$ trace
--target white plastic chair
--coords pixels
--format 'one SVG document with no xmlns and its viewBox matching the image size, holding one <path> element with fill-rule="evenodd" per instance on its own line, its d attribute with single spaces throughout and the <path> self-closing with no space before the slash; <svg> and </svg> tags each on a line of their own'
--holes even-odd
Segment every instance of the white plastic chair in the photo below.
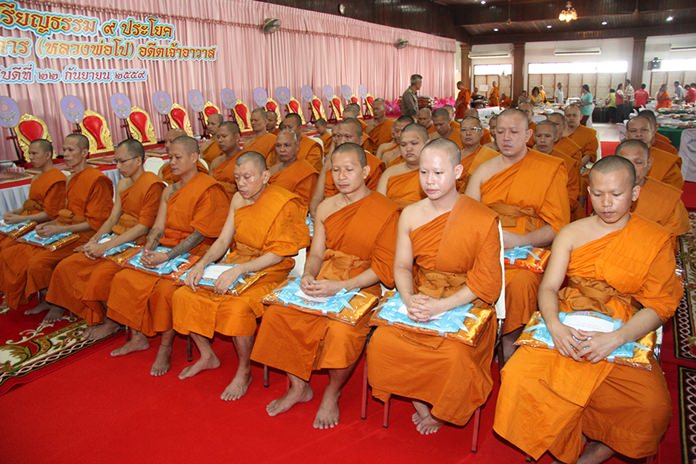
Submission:
<svg viewBox="0 0 696 464">
<path fill-rule="evenodd" d="M 157 175 L 159 174 L 159 172 L 163 165 L 167 163 L 164 159 L 157 157 L 147 157 L 143 166 L 143 169 L 148 172 L 151 172 Z"/>
<path fill-rule="evenodd" d="M 306 260 L 307 252 L 306 248 L 304 248 L 299 250 L 298 255 L 294 259 L 295 263 L 294 267 L 289 274 L 288 278 L 299 278 L 302 276 L 304 269 Z"/>
<path fill-rule="evenodd" d="M 696 182 L 696 129 L 685 129 L 682 133 L 680 141 L 679 155 L 682 160 L 682 165 L 681 170 L 685 181 L 692 182 Z"/>
</svg>

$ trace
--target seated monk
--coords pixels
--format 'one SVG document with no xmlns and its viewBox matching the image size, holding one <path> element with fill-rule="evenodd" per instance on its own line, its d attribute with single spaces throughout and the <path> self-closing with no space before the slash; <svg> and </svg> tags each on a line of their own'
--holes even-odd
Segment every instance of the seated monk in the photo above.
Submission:
<svg viewBox="0 0 696 464">
<path fill-rule="evenodd" d="M 210 135 L 210 139 L 201 145 L 201 151 L 202 157 L 206 162 L 209 167 L 215 159 L 223 154 L 216 137 L 217 131 L 220 126 L 224 121 L 224 119 L 222 115 L 218 113 L 214 113 L 208 117 L 207 127 L 207 131 Z"/>
<path fill-rule="evenodd" d="M 506 109 L 511 107 L 511 100 L 509 96 L 502 92 L 499 105 L 501 109 Z"/>
<path fill-rule="evenodd" d="M 674 155 L 678 155 L 679 151 L 672 143 L 671 139 L 664 135 L 659 133 L 656 129 L 655 134 L 655 139 L 653 143 L 653 147 L 665 151 Z M 657 119 L 655 113 L 651 110 L 644 110 L 639 112 L 639 115 L 647 117 L 651 122 L 652 124 L 657 130 L 658 126 Z"/>
<path fill-rule="evenodd" d="M 419 124 L 410 124 L 404 128 L 401 134 L 400 154 L 404 162 L 390 167 L 383 173 L 377 187 L 377 191 L 396 203 L 400 210 L 408 205 L 416 202 L 425 197 L 419 181 L 419 164 L 420 154 L 428 139 L 427 129 Z"/>
<path fill-rule="evenodd" d="M 328 129 L 328 125 L 325 119 L 321 118 L 317 120 L 314 123 L 317 130 L 319 137 L 322 141 L 324 150 L 324 153 L 328 153 L 332 143 L 332 133 Z"/>
<path fill-rule="evenodd" d="M 217 142 L 223 152 L 223 156 L 217 157 L 210 166 L 211 176 L 221 184 L 230 200 L 237 189 L 235 181 L 235 161 L 241 155 L 240 142 L 241 132 L 237 124 L 231 121 L 227 121 L 222 123 L 217 132 Z"/>
<path fill-rule="evenodd" d="M 199 158 L 199 149 L 196 140 L 187 136 L 181 136 L 174 140 L 168 148 L 173 174 L 180 177 L 180 181 L 167 187 L 162 194 L 159 209 L 153 226 L 147 236 L 141 262 L 144 267 L 154 268 L 163 263 L 186 253 L 201 257 L 221 231 L 230 204 L 223 187 L 210 176 L 197 172 L 196 165 Z M 114 276 L 107 302 L 107 317 L 118 323 L 126 325 L 132 329 L 131 339 L 121 347 L 111 352 L 111 356 L 120 356 L 150 348 L 148 338 L 162 332 L 162 340 L 150 373 L 154 376 L 164 375 L 169 370 L 172 345 L 175 334 L 172 327 L 171 298 L 178 285 L 177 281 L 135 269 L 123 269 Z M 154 251 L 158 246 L 169 247 L 167 252 Z"/>
<path fill-rule="evenodd" d="M 569 202 L 571 217 L 572 220 L 586 216 L 578 200 L 580 188 L 580 168 L 576 159 L 556 149 L 556 144 L 557 138 L 560 134 L 560 131 L 554 123 L 549 120 L 545 120 L 536 124 L 534 136 L 536 142 L 533 148 L 538 152 L 550 155 L 561 159 L 564 163 L 567 174 L 567 191 Z"/>
<path fill-rule="evenodd" d="M 280 130 L 278 127 L 278 114 L 272 111 L 266 111 L 266 120 L 267 118 L 266 126 L 267 132 L 277 136 Z"/>
<path fill-rule="evenodd" d="M 403 162 L 403 160 L 400 156 L 400 134 L 407 125 L 414 123 L 412 116 L 401 116 L 392 124 L 392 140 L 381 145 L 378 149 L 376 156 L 384 162 L 386 166 L 389 166 Z"/>
<path fill-rule="evenodd" d="M 480 140 L 480 145 L 486 145 L 493 142 L 493 138 L 492 133 L 493 128 L 489 129 L 482 127 L 482 134 Z M 465 111 L 465 117 L 471 117 L 480 120 L 477 108 L 471 108 Z M 494 113 L 490 118 L 497 117 Z M 460 131 L 461 133 L 461 126 Z"/>
<path fill-rule="evenodd" d="M 451 105 L 447 104 L 442 107 L 443 108 L 448 112 L 450 120 L 450 126 L 451 126 L 453 130 L 458 131 L 460 130 L 460 126 L 458 121 L 455 120 L 456 111 L 454 107 Z"/>
<path fill-rule="evenodd" d="M 518 109 L 523 112 L 524 112 L 528 119 L 529 129 L 533 132 L 527 142 L 527 146 L 530 148 L 534 147 L 535 141 L 534 136 L 534 132 L 536 125 L 533 119 L 534 113 L 533 111 L 534 105 L 526 100 L 518 105 Z"/>
<path fill-rule="evenodd" d="M 332 175 L 340 193 L 325 200 L 319 205 L 315 222 L 313 239 L 300 284 L 301 290 L 311 297 L 332 297 L 341 289 L 352 290 L 381 295 L 380 282 L 388 286 L 393 286 L 392 270 L 396 227 L 398 216 L 396 205 L 378 193 L 370 191 L 364 183 L 368 173 L 367 163 L 363 149 L 358 144 L 346 143 L 339 146 L 332 154 Z M 314 420 L 314 428 L 323 429 L 334 428 L 339 422 L 339 397 L 363 350 L 368 332 L 369 313 L 353 326 L 344 322 L 332 320 L 320 314 L 310 314 L 291 308 L 273 305 L 266 309 L 252 354 L 253 360 L 287 372 L 291 386 L 286 394 L 268 404 L 266 411 L 271 417 L 285 412 L 298 403 L 310 401 L 314 395 L 309 383 L 313 370 L 328 369 L 329 381 Z"/>
<path fill-rule="evenodd" d="M 480 143 L 483 131 L 481 124 L 479 119 L 471 116 L 466 116 L 460 123 L 461 128 L 460 133 L 463 145 L 461 149 L 461 163 L 463 167 L 463 171 L 461 175 L 457 180 L 457 189 L 460 193 L 464 193 L 466 186 L 471 175 L 482 163 L 499 155 L 500 153 Z"/>
<path fill-rule="evenodd" d="M 444 108 L 438 108 L 433 113 L 433 123 L 437 131 L 437 136 L 433 138 L 442 138 L 451 140 L 461 149 L 463 146 L 459 130 L 455 130 L 450 124 L 450 119 L 449 112 Z"/>
<path fill-rule="evenodd" d="M 56 219 L 60 210 L 65 205 L 66 191 L 66 179 L 64 174 L 54 166 L 52 161 L 53 153 L 53 146 L 51 142 L 45 139 L 37 139 L 29 144 L 29 159 L 34 169 L 40 172 L 32 178 L 29 190 L 28 199 L 24 202 L 22 207 L 12 211 L 5 212 L 2 217 L 3 221 L 7 224 L 15 224 L 26 221 L 41 223 Z M 0 235 L 0 251 L 16 244 L 15 240 L 8 236 Z"/>
<path fill-rule="evenodd" d="M 416 114 L 416 122 L 422 126 L 428 131 L 429 136 L 436 133 L 437 131 L 432 121 L 432 113 L 431 109 L 426 107 L 427 108 L 420 108 Z"/>
<path fill-rule="evenodd" d="M 276 135 L 268 132 L 266 126 L 267 119 L 269 114 L 275 112 L 269 112 L 262 108 L 255 108 L 252 112 L 250 118 L 251 126 L 254 133 L 254 138 L 245 142 L 241 154 L 248 152 L 254 152 L 262 154 L 267 159 L 273 152 L 275 147 Z"/>
<path fill-rule="evenodd" d="M 186 276 L 186 286 L 175 291 L 172 299 L 174 328 L 177 332 L 190 335 L 201 353 L 199 361 L 181 371 L 179 379 L 190 378 L 202 371 L 219 367 L 220 361 L 213 350 L 210 341 L 216 332 L 233 337 L 239 362 L 235 376 L 221 395 L 221 400 L 237 400 L 245 394 L 251 381 L 250 356 L 258 319 L 263 313 L 262 298 L 286 279 L 294 264 L 292 257 L 309 244 L 309 232 L 305 222 L 307 211 L 298 196 L 281 187 L 267 184 L 270 177 L 263 155 L 251 151 L 236 159 L 235 178 L 239 187 L 231 202 L 229 213 L 219 237 Z M 214 288 L 204 288 L 198 285 L 207 265 L 216 262 L 228 252 L 223 263 L 236 265 L 218 276 Z M 262 271 L 264 275 L 239 295 L 228 295 L 229 289 L 239 276 Z"/>
<path fill-rule="evenodd" d="M 49 237 L 56 234 L 69 232 L 80 236 L 77 240 L 54 251 L 25 243 L 18 243 L 3 250 L 0 256 L 2 275 L 0 279 L 1 289 L 5 296 L 5 304 L 9 307 L 15 309 L 21 304 L 27 303 L 31 295 L 48 288 L 53 271 L 60 261 L 73 254 L 74 249 L 86 243 L 107 218 L 113 205 L 113 183 L 100 170 L 89 166 L 86 161 L 89 154 L 89 141 L 83 134 L 69 134 L 65 139 L 63 145 L 64 162 L 70 173 L 66 187 L 66 196 L 57 218 L 37 225 L 35 230 L 39 237 Z M 43 321 L 52 322 L 62 318 L 62 311 L 50 311 Z M 40 313 L 51 308 L 44 302 L 32 310 L 31 314 Z"/>
<path fill-rule="evenodd" d="M 507 109 L 499 115 L 496 128 L 496 139 L 502 155 L 483 163 L 472 175 L 467 186 L 466 194 L 490 207 L 499 214 L 503 232 L 504 248 L 509 249 L 519 246 L 547 247 L 551 244 L 555 235 L 570 219 L 567 188 L 567 174 L 562 160 L 528 148 L 526 144 L 531 132 L 528 128 L 528 119 L 525 113 L 515 109 Z M 506 318 L 503 330 L 503 345 L 506 356 L 512 355 L 514 341 L 537 307 L 536 294 L 542 275 L 520 267 L 506 266 L 505 273 Z"/>
<path fill-rule="evenodd" d="M 120 328 L 117 323 L 104 317 L 106 300 L 108 299 L 112 279 L 122 268 L 118 263 L 102 257 L 108 250 L 128 242 L 143 243 L 145 236 L 154 223 L 159 206 L 164 183 L 156 174 L 143 171 L 145 155 L 142 144 L 134 139 L 126 139 L 117 145 L 114 156 L 119 172 L 122 177 L 117 186 L 114 206 L 108 218 L 81 249 L 82 253 L 75 253 L 60 262 L 53 273 L 47 293 L 46 299 L 58 315 L 62 309 L 66 309 L 85 320 L 88 327 L 84 337 L 91 340 L 96 340 L 109 336 Z M 114 238 L 105 243 L 99 243 L 99 239 L 106 234 L 115 234 Z"/>
<path fill-rule="evenodd" d="M 500 106 L 500 92 L 499 87 L 498 87 L 496 82 L 495 81 L 492 83 L 492 87 L 490 92 L 488 96 L 488 106 L 494 107 L 496 106 Z"/>
<path fill-rule="evenodd" d="M 597 159 L 597 155 L 599 147 L 599 143 L 596 130 L 585 126 L 581 124 L 582 116 L 580 106 L 576 104 L 572 104 L 567 106 L 564 111 L 566 122 L 566 129 L 563 134 L 573 140 L 576 144 L 580 146 L 582 153 L 582 157 L 580 161 L 580 166 L 583 167 L 589 162 L 593 162 Z"/>
<path fill-rule="evenodd" d="M 361 113 L 360 106 L 356 103 L 348 103 L 344 108 L 342 116 L 343 119 L 353 118 L 357 120 L 360 124 L 364 133 L 366 135 L 368 128 L 368 124 L 363 120 L 359 118 Z"/>
<path fill-rule="evenodd" d="M 491 136 L 491 141 L 487 143 L 483 144 L 485 146 L 495 151 L 500 151 L 496 143 L 495 136 L 495 131 L 497 120 L 498 114 L 494 114 L 490 116 L 488 123 L 489 127 L 488 131 Z M 486 128 L 483 132 L 485 133 Z"/>
<path fill-rule="evenodd" d="M 674 313 L 683 293 L 681 279 L 674 273 L 676 265 L 669 233 L 656 224 L 630 212 L 632 203 L 642 190 L 635 182 L 635 173 L 632 164 L 618 155 L 599 160 L 590 171 L 590 195 L 595 215 L 576 221 L 562 229 L 554 241 L 551 257 L 540 288 L 538 305 L 554 343 L 555 349 L 521 346 L 502 370 L 502 383 L 495 414 L 494 431 L 537 461 L 547 451 L 561 462 L 600 463 L 616 453 L 638 460 L 656 454 L 660 440 L 670 421 L 672 403 L 660 364 L 651 356 L 651 370 L 609 362 L 606 357 L 622 344 L 635 341 L 664 324 Z M 560 322 L 559 311 L 572 312 L 578 310 L 596 311 L 625 322 L 618 330 L 606 333 L 574 329 Z"/>
<path fill-rule="evenodd" d="M 297 158 L 306 161 L 318 172 L 322 170 L 324 151 L 319 143 L 311 138 L 302 134 L 302 121 L 299 115 L 295 113 L 288 113 L 285 118 L 282 125 L 281 130 L 286 129 L 294 132 L 298 141 Z M 267 159 L 268 166 L 272 166 L 279 162 L 279 154 L 275 150 Z"/>
<path fill-rule="evenodd" d="M 584 155 L 583 154 L 582 147 L 569 137 L 564 135 L 567 131 L 567 123 L 565 115 L 560 112 L 554 112 L 547 115 L 547 120 L 555 124 L 558 139 L 554 144 L 554 149 L 563 153 L 575 159 L 580 168 L 585 168 L 581 163 Z"/>
<path fill-rule="evenodd" d="M 169 185 L 179 182 L 180 178 L 172 173 L 172 170 L 169 162 L 167 162 L 159 169 L 158 175 L 163 181 Z M 187 135 L 183 129 L 176 128 L 178 129 L 170 129 L 165 136 L 165 147 L 167 150 L 172 142 L 179 137 Z M 208 175 L 209 169 L 199 160 L 197 164 L 197 171 Z"/>
<path fill-rule="evenodd" d="M 651 119 L 642 114 L 629 120 L 626 124 L 626 140 L 640 140 L 650 147 L 650 151 L 652 162 L 652 166 L 648 174 L 650 177 L 683 190 L 684 182 L 681 170 L 682 161 L 680 157 L 659 149 L 653 146 L 657 127 L 653 125 Z"/>
<path fill-rule="evenodd" d="M 393 120 L 386 118 L 386 102 L 381 98 L 376 98 L 373 103 L 373 118 L 369 124 L 368 135 L 368 139 L 364 144 L 364 148 L 372 153 L 376 152 L 380 145 L 389 141 L 392 136 L 391 131 Z"/>
<path fill-rule="evenodd" d="M 394 271 L 396 286 L 405 305 L 409 318 L 417 322 L 426 322 L 438 315 L 465 304 L 473 303 L 478 307 L 491 307 L 498 298 L 502 283 L 499 230 L 495 213 L 480 203 L 456 192 L 456 178 L 463 172 L 459 150 L 451 141 L 437 139 L 428 143 L 422 151 L 420 163 L 420 178 L 422 186 L 428 197 L 405 208 L 399 220 Z M 490 369 L 496 336 L 496 317 L 491 317 L 474 347 L 436 335 L 418 333 L 393 326 L 379 326 L 373 334 L 367 350 L 368 377 L 374 396 L 386 402 L 393 395 L 412 398 L 416 412 L 412 418 L 420 434 L 435 433 L 445 422 L 461 425 L 466 424 L 474 411 L 486 402 L 493 385 Z"/>
<path fill-rule="evenodd" d="M 332 168 L 331 163 L 331 150 L 325 157 L 322 170 L 319 175 L 310 204 L 310 214 L 315 217 L 316 210 L 320 202 L 329 197 L 338 194 L 338 190 L 330 173 Z M 353 118 L 349 118 L 341 121 L 334 126 L 333 139 L 336 147 L 346 143 L 362 144 L 363 136 L 361 126 L 357 120 Z M 366 185 L 372 190 L 376 189 L 381 176 L 385 169 L 385 164 L 379 158 L 366 151 L 366 157 L 368 165 L 369 171 L 366 181 Z"/>
<path fill-rule="evenodd" d="M 636 172 L 636 184 L 640 186 L 640 196 L 635 202 L 633 210 L 634 213 L 659 224 L 676 237 L 687 233 L 690 229 L 688 213 L 681 198 L 683 192 L 675 187 L 650 177 L 649 173 L 652 166 L 652 158 L 648 146 L 639 140 L 625 140 L 616 147 L 615 155 L 624 157 L 632 163 Z"/>
<path fill-rule="evenodd" d="M 303 204 L 308 207 L 312 195 L 316 186 L 319 174 L 312 165 L 307 160 L 298 158 L 298 152 L 299 144 L 298 137 L 295 131 L 287 128 L 280 131 L 277 137 L 275 151 L 278 158 L 278 163 L 274 165 L 269 169 L 271 176 L 269 183 L 283 187 L 299 196 Z"/>
</svg>

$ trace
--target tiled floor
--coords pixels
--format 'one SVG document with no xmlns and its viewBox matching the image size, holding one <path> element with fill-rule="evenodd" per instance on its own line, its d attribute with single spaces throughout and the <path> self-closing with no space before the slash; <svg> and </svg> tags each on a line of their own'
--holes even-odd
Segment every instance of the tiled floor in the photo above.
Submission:
<svg viewBox="0 0 696 464">
<path fill-rule="evenodd" d="M 596 123 L 591 127 L 597 131 L 601 141 L 612 142 L 616 141 L 617 142 L 621 140 L 620 137 L 619 126 L 615 124 L 611 123 Z"/>
</svg>

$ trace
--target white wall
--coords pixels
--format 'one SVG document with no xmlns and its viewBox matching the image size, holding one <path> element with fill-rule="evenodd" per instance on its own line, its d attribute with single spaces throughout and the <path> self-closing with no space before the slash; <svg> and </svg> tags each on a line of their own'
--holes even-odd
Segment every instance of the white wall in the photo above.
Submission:
<svg viewBox="0 0 696 464">
<path fill-rule="evenodd" d="M 658 58 L 662 60 L 687 59 L 692 59 L 696 58 L 696 51 L 670 51 L 670 46 L 681 47 L 696 47 L 696 34 L 681 34 L 683 35 L 659 36 L 648 37 L 646 41 L 644 60 L 645 63 L 642 75 L 642 82 L 650 84 L 650 72 L 647 68 L 647 63 L 654 58 Z M 688 73 L 690 77 L 694 73 Z"/>
</svg>

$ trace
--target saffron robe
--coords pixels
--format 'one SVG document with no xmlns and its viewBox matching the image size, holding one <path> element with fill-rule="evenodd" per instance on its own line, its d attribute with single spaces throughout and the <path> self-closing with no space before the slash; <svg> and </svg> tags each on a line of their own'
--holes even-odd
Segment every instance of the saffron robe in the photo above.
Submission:
<svg viewBox="0 0 696 464">
<path fill-rule="evenodd" d="M 164 233 L 159 242 L 161 246 L 174 247 L 196 230 L 205 237 L 201 243 L 188 252 L 192 255 L 202 256 L 221 231 L 229 208 L 229 201 L 222 187 L 211 177 L 198 172 L 196 175 L 172 194 L 167 203 L 166 218 Z M 175 281 L 134 269 L 123 269 L 114 276 L 107 302 L 107 317 L 149 336 L 172 329 L 171 299 L 174 292 L 180 284 Z"/>
<path fill-rule="evenodd" d="M 421 187 L 420 182 L 418 169 L 414 169 L 406 172 L 389 177 L 387 183 L 386 196 L 397 204 L 399 210 L 401 210 L 410 204 L 414 203 L 422 199 L 426 196 Z"/>
<path fill-rule="evenodd" d="M 368 152 L 366 152 L 366 157 L 367 163 L 370 169 L 369 173 L 365 181 L 365 183 L 369 189 L 374 190 L 376 189 L 380 178 L 385 169 L 385 164 L 380 159 Z M 324 199 L 337 194 L 338 190 L 335 185 L 331 171 L 328 167 L 325 177 L 324 194 Z"/>
<path fill-rule="evenodd" d="M 574 158 L 554 148 L 549 155 L 556 157 L 563 160 L 567 175 L 567 190 L 571 215 L 572 220 L 585 217 L 584 211 L 578 200 L 580 192 L 581 184 L 579 162 Z"/>
<path fill-rule="evenodd" d="M 187 285 L 175 291 L 173 297 L 173 324 L 176 331 L 183 334 L 192 332 L 211 338 L 217 332 L 230 336 L 253 336 L 257 327 L 256 320 L 265 312 L 261 299 L 285 280 L 295 263 L 292 257 L 309 244 L 309 231 L 305 222 L 307 209 L 296 195 L 281 187 L 268 185 L 255 203 L 236 209 L 234 219 L 235 229 L 233 245 L 224 260 L 228 265 L 248 262 L 270 252 L 282 257 L 282 261 L 263 270 L 264 275 L 240 295 L 219 295 L 204 287 L 198 287 L 195 293 Z"/>
<path fill-rule="evenodd" d="M 240 153 L 241 154 L 248 152 L 256 152 L 264 156 L 268 160 L 271 154 L 274 153 L 277 136 L 271 133 L 265 133 L 265 135 L 257 136 L 245 143 L 243 148 Z"/>
<path fill-rule="evenodd" d="M 498 213 L 504 230 L 519 234 L 528 233 L 549 224 L 556 234 L 570 219 L 567 186 L 567 174 L 562 160 L 530 149 L 525 157 L 513 165 L 495 174 L 481 184 L 481 201 Z M 503 331 L 506 335 L 526 324 L 537 307 L 537 291 L 543 275 L 513 266 L 506 266 L 505 271 L 506 293 L 506 318 Z"/>
<path fill-rule="evenodd" d="M 488 106 L 495 107 L 495 106 L 499 106 L 500 100 L 499 88 L 497 87 L 493 87 L 490 93 L 488 100 Z"/>
<path fill-rule="evenodd" d="M 235 167 L 237 158 L 243 153 L 240 151 L 226 159 L 216 166 L 211 173 L 212 176 L 224 189 L 230 201 L 233 195 L 238 190 L 234 176 Z"/>
<path fill-rule="evenodd" d="M 324 151 L 319 143 L 309 137 L 303 135 L 299 142 L 297 159 L 307 161 L 317 172 L 321 171 L 323 164 L 323 157 Z M 277 154 L 274 149 L 267 159 L 267 165 L 272 166 L 278 163 L 278 159 Z"/>
<path fill-rule="evenodd" d="M 599 144 L 596 130 L 582 125 L 579 125 L 572 134 L 571 133 L 568 137 L 578 144 L 581 148 L 583 156 L 589 156 L 592 162 L 596 160 Z"/>
<path fill-rule="evenodd" d="M 528 123 L 528 128 L 533 131 L 527 142 L 527 146 L 530 148 L 533 148 L 536 142 L 535 139 L 534 134 L 536 126 L 536 124 L 533 120 Z"/>
<path fill-rule="evenodd" d="M 17 308 L 20 303 L 27 303 L 31 295 L 49 286 L 53 271 L 59 262 L 72 254 L 74 249 L 84 244 L 101 226 L 108 217 L 113 205 L 113 186 L 111 180 L 96 168 L 87 167 L 67 180 L 65 208 L 60 210 L 57 220 L 58 225 L 69 225 L 87 222 L 90 228 L 87 232 L 79 232 L 79 240 L 55 251 L 51 251 L 37 246 L 21 243 L 5 249 L 0 255 L 0 260 L 3 264 L 0 288 L 5 295 L 5 303 L 12 308 Z"/>
<path fill-rule="evenodd" d="M 389 141 L 392 139 L 392 128 L 394 121 L 390 119 L 385 118 L 382 122 L 376 123 L 368 133 L 368 140 L 364 143 L 364 147 L 371 152 L 376 152 L 380 145 Z"/>
<path fill-rule="evenodd" d="M 641 188 L 638 200 L 635 202 L 633 211 L 637 214 L 643 217 L 659 224 L 675 236 L 683 235 L 690 230 L 690 225 L 688 213 L 681 199 L 682 191 L 673 186 L 647 176 L 645 184 Z"/>
<path fill-rule="evenodd" d="M 202 152 L 201 156 L 206 162 L 209 166 L 213 160 L 222 155 L 223 153 L 217 141 L 218 140 L 213 139 Z"/>
<path fill-rule="evenodd" d="M 492 142 L 493 138 L 489 129 L 487 128 L 483 128 L 482 131 L 482 136 L 480 141 L 480 145 L 485 145 Z"/>
<path fill-rule="evenodd" d="M 500 153 L 486 146 L 480 146 L 473 152 L 461 159 L 461 163 L 464 169 L 461 176 L 457 181 L 457 189 L 460 193 L 464 193 L 470 177 L 481 164 L 501 154 Z"/>
<path fill-rule="evenodd" d="M 320 134 L 319 137 L 322 141 L 324 150 L 324 152 L 328 152 L 332 142 L 333 142 L 332 135 L 329 131 L 328 131 L 323 134 Z"/>
<path fill-rule="evenodd" d="M 668 152 L 676 155 L 678 154 L 678 150 L 672 143 L 671 139 L 664 135 L 656 131 L 653 146 Z"/>
<path fill-rule="evenodd" d="M 493 383 L 490 369 L 496 335 L 497 318 L 491 316 L 475 347 L 434 335 L 416 333 L 393 326 L 379 326 L 373 334 L 367 350 L 368 379 L 374 396 L 383 401 L 394 395 L 420 400 L 432 405 L 432 415 L 442 420 L 459 425 L 464 425 L 476 409 L 485 403 L 491 391 Z M 477 297 L 475 304 L 480 307 L 491 306 L 497 299 L 501 290 L 500 245 L 498 227 L 495 213 L 480 203 L 462 194 L 452 210 L 411 231 L 410 236 L 414 259 L 413 284 L 415 292 L 438 298 L 448 297 L 467 285 Z"/>
<path fill-rule="evenodd" d="M 290 165 L 272 175 L 269 181 L 270 184 L 274 184 L 282 187 L 298 195 L 305 206 L 308 206 L 318 179 L 318 173 L 311 164 L 304 160 L 298 159 Z"/>
<path fill-rule="evenodd" d="M 650 152 L 652 159 L 652 167 L 647 175 L 682 190 L 684 185 L 684 181 L 681 170 L 682 161 L 680 157 L 658 149 L 654 147 L 650 147 Z"/>
<path fill-rule="evenodd" d="M 112 260 L 103 258 L 91 259 L 81 253 L 75 253 L 59 263 L 52 276 L 46 298 L 48 302 L 66 309 L 85 320 L 88 325 L 102 324 L 104 318 L 104 308 L 101 303 L 108 300 L 112 279 L 123 268 Z M 121 215 L 117 223 L 112 228 L 111 232 L 120 235 L 139 223 L 151 229 L 154 223 L 159 207 L 161 195 L 165 185 L 158 176 L 150 172 L 143 172 L 136 182 L 120 192 L 121 208 Z M 142 236 L 136 243 L 143 244 L 146 237 Z"/>
<path fill-rule="evenodd" d="M 271 305 L 266 309 L 251 356 L 253 360 L 308 380 L 315 369 L 343 369 L 354 364 L 362 352 L 369 329 L 368 324 L 369 316 L 364 317 L 354 326 L 319 315 L 310 314 L 286 307 Z M 353 277 L 371 268 L 386 286 L 393 287 L 393 265 L 398 217 L 396 205 L 377 192 L 372 194 L 333 213 L 325 219 L 326 241 L 326 251 L 317 279 L 342 280 Z M 360 291 L 380 295 L 381 289 L 378 283 Z"/>
<path fill-rule="evenodd" d="M 582 159 L 583 155 L 582 147 L 572 139 L 564 136 L 559 139 L 556 143 L 553 148 L 571 157 L 576 160 L 579 166 Z"/>
<path fill-rule="evenodd" d="M 171 168 L 168 161 L 166 164 L 161 167 L 160 176 L 164 182 L 170 185 L 179 181 L 180 177 L 172 174 Z M 208 174 L 209 172 L 208 168 L 199 161 L 198 160 L 197 166 L 197 170 L 199 173 Z"/>
<path fill-rule="evenodd" d="M 506 364 L 502 372 L 502 383 L 497 405 L 494 426 L 495 431 L 536 460 L 547 450 L 563 462 L 575 462 L 583 450 L 583 436 L 604 443 L 617 452 L 636 459 L 654 455 L 671 416 L 671 403 L 662 370 L 654 359 L 651 371 L 603 361 L 594 364 L 588 361 L 577 362 L 551 349 L 520 347 Z M 567 271 L 568 285 L 559 292 L 560 310 L 566 312 L 590 309 L 627 321 L 636 313 L 639 307 L 631 307 L 632 302 L 654 310 L 664 321 L 672 316 L 682 296 L 682 281 L 673 273 L 676 265 L 669 233 L 654 223 L 633 215 L 624 228 L 582 245 L 571 252 Z"/>
</svg>

